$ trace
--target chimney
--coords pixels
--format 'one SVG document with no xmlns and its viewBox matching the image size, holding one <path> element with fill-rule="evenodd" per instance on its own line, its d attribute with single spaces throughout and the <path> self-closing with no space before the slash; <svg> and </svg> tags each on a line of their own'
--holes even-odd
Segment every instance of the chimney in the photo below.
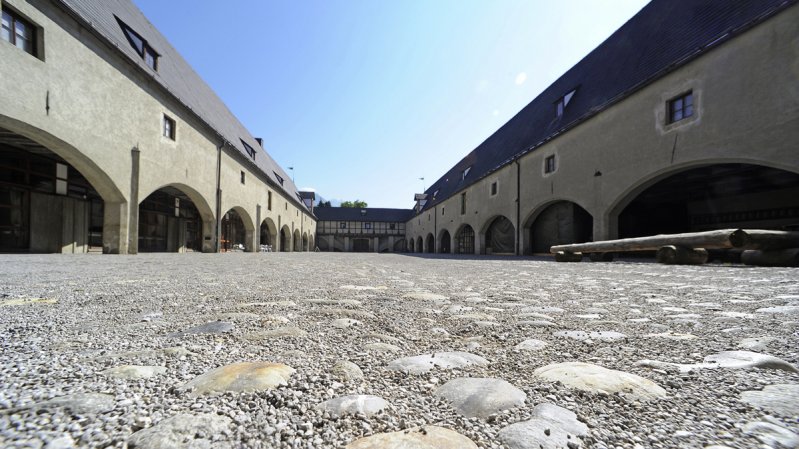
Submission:
<svg viewBox="0 0 799 449">
<path fill-rule="evenodd" d="M 255 137 L 255 139 L 262 148 L 263 148 L 263 138 L 257 137 Z"/>
</svg>

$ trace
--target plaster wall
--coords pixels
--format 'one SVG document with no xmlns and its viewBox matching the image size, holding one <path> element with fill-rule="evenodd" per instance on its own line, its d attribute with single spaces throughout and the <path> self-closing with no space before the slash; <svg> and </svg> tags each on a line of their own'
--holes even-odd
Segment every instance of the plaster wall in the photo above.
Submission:
<svg viewBox="0 0 799 449">
<path fill-rule="evenodd" d="M 517 226 L 520 253 L 528 253 L 531 247 L 529 228 L 539 213 L 549 205 L 559 201 L 574 202 L 593 216 L 593 240 L 617 238 L 619 214 L 627 204 L 646 188 L 666 177 L 692 167 L 723 163 L 747 163 L 767 166 L 799 173 L 799 45 L 799 7 L 793 7 L 736 37 L 641 89 L 519 159 L 520 169 L 520 221 L 515 216 L 516 185 L 514 161 L 409 221 L 407 235 L 411 240 L 447 226 L 452 237 L 460 224 L 469 223 L 478 235 L 477 252 L 482 252 L 487 224 L 498 214 L 503 214 Z M 693 92 L 695 109 L 694 117 L 670 124 L 666 120 L 668 100 L 689 91 Z M 544 159 L 554 154 L 557 168 L 553 173 L 544 173 Z M 460 192 L 467 192 L 467 215 L 458 217 Z M 488 198 L 486 193 L 493 179 L 499 179 L 499 192 L 496 198 Z M 446 208 L 445 216 L 437 223 L 427 219 L 428 213 L 439 213 L 442 206 Z"/>
<path fill-rule="evenodd" d="M 0 90 L 3 100 L 0 104 L 0 126 L 36 141 L 65 159 L 87 178 L 105 201 L 104 252 L 125 253 L 135 250 L 137 214 L 132 213 L 149 194 L 165 186 L 176 187 L 191 198 L 203 218 L 204 251 L 215 250 L 217 156 L 221 138 L 154 82 L 151 75 L 144 74 L 50 2 L 40 1 L 2 1 L 39 28 L 42 52 L 36 57 L 19 50 L 7 42 L 0 40 Z M 263 181 L 264 175 L 234 150 L 223 148 L 220 175 L 222 198 L 222 214 L 233 206 L 241 206 L 250 217 L 250 230 L 258 229 L 259 223 L 254 223 L 259 205 L 266 211 L 267 184 Z M 313 232 L 312 216 L 287 199 L 282 191 L 272 189 L 273 211 L 264 215 L 290 224 L 292 231 L 296 228 Z M 162 131 L 164 113 L 176 121 L 176 140 L 164 137 Z M 133 150 L 140 152 L 138 174 L 132 168 Z M 275 210 L 276 205 L 282 208 L 287 202 L 288 208 L 281 217 Z M 246 185 L 239 184 L 241 170 L 246 172 Z M 252 231 L 253 250 L 259 235 Z"/>
</svg>

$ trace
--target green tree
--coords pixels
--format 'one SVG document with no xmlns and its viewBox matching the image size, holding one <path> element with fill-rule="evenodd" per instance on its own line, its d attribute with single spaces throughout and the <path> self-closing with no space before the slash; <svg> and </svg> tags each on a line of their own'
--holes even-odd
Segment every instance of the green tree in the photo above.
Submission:
<svg viewBox="0 0 799 449">
<path fill-rule="evenodd" d="M 357 199 L 353 201 L 346 201 L 342 202 L 340 206 L 342 207 L 357 208 L 367 208 L 368 204 L 364 201 L 358 200 Z"/>
<path fill-rule="evenodd" d="M 321 199 L 316 207 L 320 208 L 327 207 L 332 207 L 330 201 L 323 201 Z"/>
</svg>

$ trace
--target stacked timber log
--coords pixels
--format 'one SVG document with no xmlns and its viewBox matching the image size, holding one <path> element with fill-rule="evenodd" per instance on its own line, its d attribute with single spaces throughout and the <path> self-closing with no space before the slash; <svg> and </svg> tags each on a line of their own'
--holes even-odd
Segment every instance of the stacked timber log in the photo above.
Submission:
<svg viewBox="0 0 799 449">
<path fill-rule="evenodd" d="M 763 230 L 724 229 L 720 230 L 691 233 L 659 235 L 642 237 L 552 246 L 549 251 L 554 254 L 557 262 L 580 262 L 586 254 L 593 261 L 610 261 L 614 253 L 645 251 L 655 251 L 657 262 L 668 264 L 702 264 L 708 261 L 708 249 L 735 249 L 743 251 L 741 257 L 742 262 L 749 265 L 770 266 L 799 266 L 799 232 Z"/>
</svg>

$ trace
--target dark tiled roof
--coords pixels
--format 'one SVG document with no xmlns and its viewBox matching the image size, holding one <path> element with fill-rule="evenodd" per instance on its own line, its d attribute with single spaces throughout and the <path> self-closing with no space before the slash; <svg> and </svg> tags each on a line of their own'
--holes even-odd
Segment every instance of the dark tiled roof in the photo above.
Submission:
<svg viewBox="0 0 799 449">
<path fill-rule="evenodd" d="M 552 84 L 508 122 L 460 161 L 425 191 L 431 199 L 424 208 L 430 208 L 510 162 L 578 124 L 652 81 L 679 67 L 700 54 L 783 9 L 795 4 L 797 0 L 653 0 L 605 41 Z M 566 94 L 577 89 L 561 117 L 556 118 L 555 103 Z M 472 167 L 465 178 L 461 175 L 467 167 Z"/>
<path fill-rule="evenodd" d="M 413 210 L 409 209 L 366 208 L 324 207 L 318 207 L 313 210 L 319 221 L 359 221 L 382 222 L 407 222 L 413 215 Z M 362 211 L 367 211 L 363 215 Z"/>
<path fill-rule="evenodd" d="M 273 184 L 277 188 L 282 189 L 288 198 L 299 205 L 303 204 L 297 198 L 297 190 L 291 179 L 238 120 L 222 101 L 130 0 L 56 0 L 60 4 L 120 51 L 187 107 L 241 153 L 247 160 L 251 160 L 244 143 L 256 150 L 255 164 Z M 158 59 L 158 70 L 154 71 L 146 65 L 127 40 L 117 18 L 133 29 L 138 34 L 160 55 Z M 284 182 L 280 183 L 275 174 L 283 178 Z"/>
</svg>

